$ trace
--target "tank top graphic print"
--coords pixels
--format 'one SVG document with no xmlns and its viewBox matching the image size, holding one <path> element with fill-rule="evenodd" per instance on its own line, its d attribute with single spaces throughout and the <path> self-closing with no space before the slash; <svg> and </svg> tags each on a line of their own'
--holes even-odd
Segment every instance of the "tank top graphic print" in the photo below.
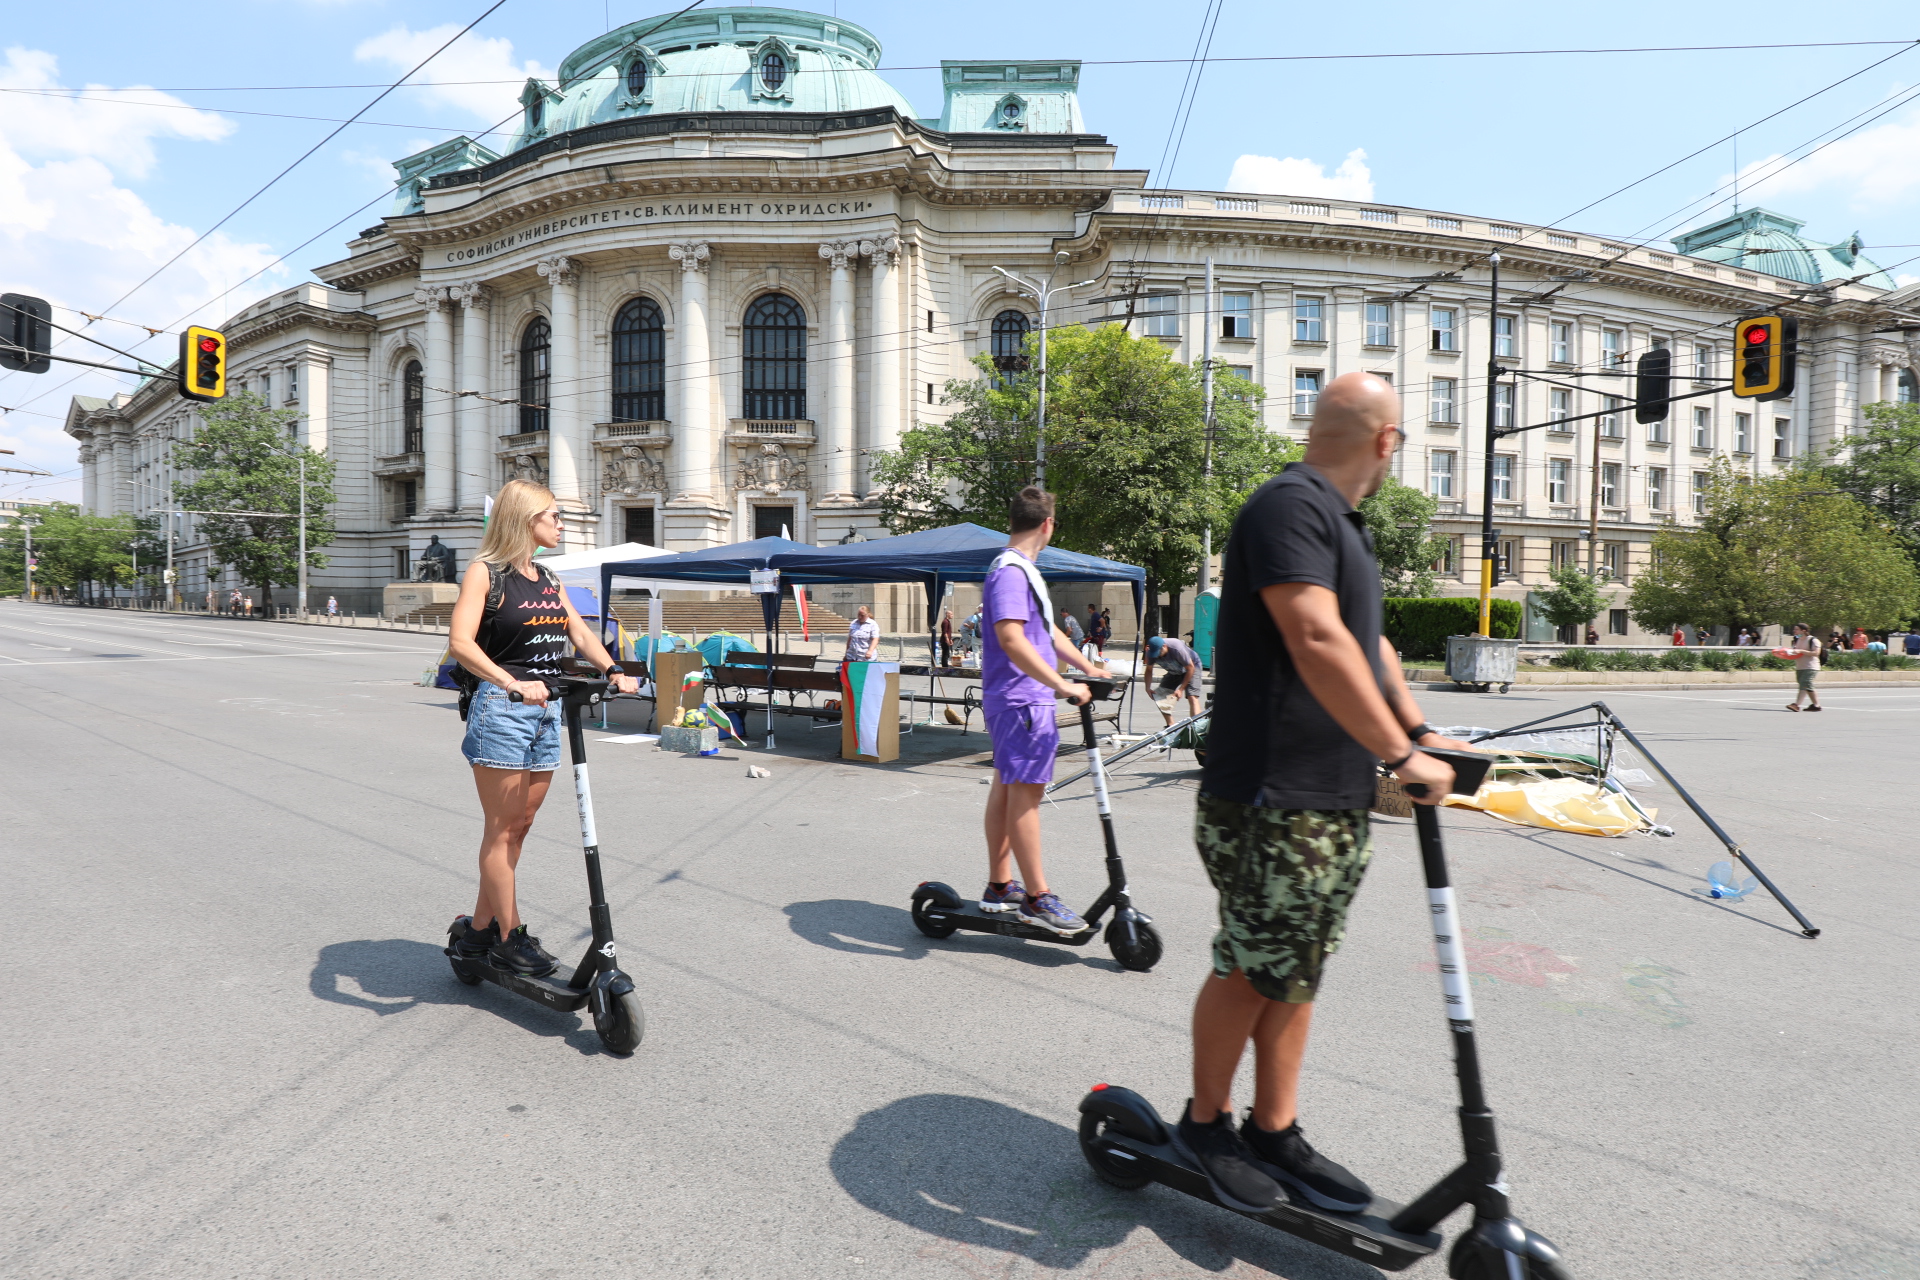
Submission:
<svg viewBox="0 0 1920 1280">
<path fill-rule="evenodd" d="M 567 617 L 557 585 L 544 573 L 532 581 L 510 566 L 501 566 L 504 593 L 499 610 L 482 625 L 481 645 L 489 657 L 517 680 L 554 679 L 560 675 L 559 660 L 567 643 L 566 630 Z"/>
</svg>

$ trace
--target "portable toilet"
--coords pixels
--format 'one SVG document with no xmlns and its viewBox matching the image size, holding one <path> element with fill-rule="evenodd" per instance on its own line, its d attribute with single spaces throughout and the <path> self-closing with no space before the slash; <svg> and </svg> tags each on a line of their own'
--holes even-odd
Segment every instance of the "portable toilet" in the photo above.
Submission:
<svg viewBox="0 0 1920 1280">
<path fill-rule="evenodd" d="M 1215 586 L 1199 593 L 1195 598 L 1193 612 L 1194 622 L 1193 647 L 1203 666 L 1211 670 L 1214 666 L 1214 652 L 1220 602 L 1220 590 Z"/>
</svg>

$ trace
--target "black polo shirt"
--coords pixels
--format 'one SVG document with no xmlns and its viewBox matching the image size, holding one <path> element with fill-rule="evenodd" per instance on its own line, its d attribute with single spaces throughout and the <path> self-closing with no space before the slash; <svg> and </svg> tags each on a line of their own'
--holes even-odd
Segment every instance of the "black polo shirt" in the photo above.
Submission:
<svg viewBox="0 0 1920 1280">
<path fill-rule="evenodd" d="M 1374 796 L 1375 757 L 1342 729 L 1307 689 L 1259 592 L 1268 586 L 1299 581 L 1334 590 L 1340 614 L 1381 679 L 1382 594 L 1372 542 L 1361 514 L 1315 469 L 1297 461 L 1254 493 L 1238 514 L 1225 550 L 1215 658 L 1215 693 L 1202 790 L 1218 798 L 1274 808 L 1337 810 L 1369 807 Z"/>
</svg>

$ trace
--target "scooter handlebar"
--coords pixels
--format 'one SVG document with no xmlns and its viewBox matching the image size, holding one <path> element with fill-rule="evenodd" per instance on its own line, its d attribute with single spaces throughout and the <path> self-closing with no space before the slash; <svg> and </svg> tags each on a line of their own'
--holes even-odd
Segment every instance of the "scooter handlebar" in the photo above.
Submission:
<svg viewBox="0 0 1920 1280">
<path fill-rule="evenodd" d="M 1468 752 L 1446 749 L 1423 750 L 1428 755 L 1452 765 L 1455 772 L 1455 780 L 1449 794 L 1471 795 L 1477 792 L 1493 762 L 1492 756 L 1477 752 Z M 1424 784 L 1405 784 L 1404 789 L 1410 796 L 1425 797 L 1429 791 Z"/>
</svg>

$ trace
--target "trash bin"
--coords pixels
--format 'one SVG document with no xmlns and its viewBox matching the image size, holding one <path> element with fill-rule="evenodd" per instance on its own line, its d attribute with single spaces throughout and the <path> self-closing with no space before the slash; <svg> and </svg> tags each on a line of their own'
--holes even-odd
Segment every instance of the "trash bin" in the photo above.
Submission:
<svg viewBox="0 0 1920 1280">
<path fill-rule="evenodd" d="M 1479 635 L 1450 636 L 1447 641 L 1447 677 L 1459 684 L 1471 686 L 1483 693 L 1497 683 L 1504 695 L 1516 678 L 1517 657 L 1520 640 L 1483 637 Z"/>
</svg>

